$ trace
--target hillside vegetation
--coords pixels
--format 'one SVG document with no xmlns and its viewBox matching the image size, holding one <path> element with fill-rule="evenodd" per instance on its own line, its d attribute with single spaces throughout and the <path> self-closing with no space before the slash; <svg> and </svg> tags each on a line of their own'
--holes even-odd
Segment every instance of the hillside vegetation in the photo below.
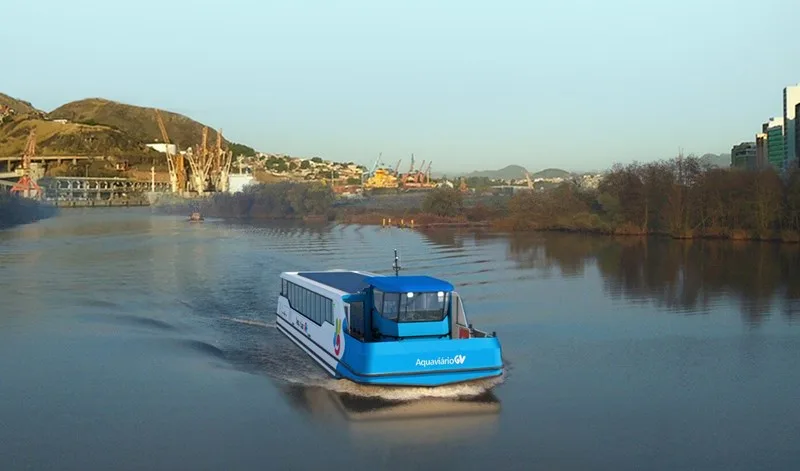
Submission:
<svg viewBox="0 0 800 471">
<path fill-rule="evenodd" d="M 86 155 L 120 157 L 152 156 L 157 157 L 161 155 L 153 151 L 121 131 L 104 126 L 69 123 L 64 124 L 41 119 L 17 118 L 0 126 L 0 156 L 16 156 L 22 154 L 31 128 L 36 128 L 36 155 Z"/>
<path fill-rule="evenodd" d="M 4 107 L 8 107 L 14 110 L 18 114 L 26 114 L 40 112 L 29 102 L 25 101 L 14 98 L 0 92 L 0 108 Z"/>
<path fill-rule="evenodd" d="M 31 103 L 0 93 L 0 156 L 17 156 L 22 154 L 31 128 L 36 130 L 36 155 L 93 156 L 109 158 L 92 164 L 89 172 L 98 176 L 110 172 L 115 174 L 114 161 L 126 160 L 135 168 L 148 170 L 152 164 L 160 171 L 166 170 L 166 160 L 163 154 L 148 148 L 145 144 L 163 141 L 153 108 L 130 105 L 99 98 L 84 99 L 65 104 L 48 113 L 36 109 Z M 176 144 L 180 150 L 200 145 L 204 124 L 177 113 L 160 110 L 171 143 Z M 223 146 L 233 151 L 235 155 L 253 156 L 256 152 L 250 147 L 223 139 Z M 86 174 L 85 164 L 74 167 L 66 163 L 62 168 L 49 168 L 47 173 L 60 174 Z M 216 131 L 209 127 L 209 145 L 216 145 Z"/>
<path fill-rule="evenodd" d="M 71 122 L 92 125 L 102 125 L 122 132 L 134 140 L 144 143 L 161 142 L 162 138 L 153 109 L 149 108 L 125 104 L 98 98 L 90 98 L 65 104 L 49 113 L 48 117 L 52 119 L 66 119 Z M 196 146 L 201 142 L 204 125 L 185 116 L 176 113 L 160 110 L 170 141 L 182 149 Z M 216 139 L 215 130 L 209 126 L 209 142 L 214 143 Z M 227 145 L 228 141 L 224 139 L 223 144 Z"/>
</svg>

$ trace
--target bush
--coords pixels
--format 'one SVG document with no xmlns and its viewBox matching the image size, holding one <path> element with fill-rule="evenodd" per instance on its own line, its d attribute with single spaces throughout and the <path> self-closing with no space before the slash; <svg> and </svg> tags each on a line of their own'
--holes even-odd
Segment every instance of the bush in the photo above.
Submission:
<svg viewBox="0 0 800 471">
<path fill-rule="evenodd" d="M 422 203 L 422 208 L 424 212 L 443 217 L 451 217 L 459 215 L 464 209 L 463 197 L 460 191 L 448 188 L 441 188 L 430 191 L 426 196 Z"/>
<path fill-rule="evenodd" d="M 188 212 L 198 209 L 208 216 L 219 217 L 273 219 L 292 219 L 310 216 L 322 216 L 329 217 L 334 199 L 333 193 L 330 187 L 312 183 L 279 182 L 279 183 L 263 183 L 246 187 L 245 191 L 232 194 L 217 194 L 199 204 L 200 208 L 191 208 L 184 204 L 170 208 L 163 208 L 169 212 Z"/>
</svg>

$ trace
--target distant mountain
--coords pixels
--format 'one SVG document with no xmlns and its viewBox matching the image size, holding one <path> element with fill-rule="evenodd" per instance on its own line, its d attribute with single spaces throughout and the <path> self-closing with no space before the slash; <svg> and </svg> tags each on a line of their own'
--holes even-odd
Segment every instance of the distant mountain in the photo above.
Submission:
<svg viewBox="0 0 800 471">
<path fill-rule="evenodd" d="M 498 170 L 489 170 L 475 171 L 460 175 L 466 178 L 477 177 L 496 179 L 514 179 L 525 178 L 526 169 L 524 167 L 517 165 L 510 165 Z"/>
<path fill-rule="evenodd" d="M 525 178 L 526 168 L 518 165 L 510 165 L 498 170 L 489 170 L 475 171 L 465 174 L 458 175 L 467 178 L 475 177 L 495 179 L 510 180 L 521 179 Z M 530 174 L 531 178 L 556 178 L 569 176 L 569 172 L 559 169 L 549 168 L 538 172 Z"/>
<path fill-rule="evenodd" d="M 544 170 L 531 174 L 531 178 L 565 178 L 571 175 L 570 172 L 564 171 L 566 170 L 551 168 L 549 168 Z"/>
</svg>

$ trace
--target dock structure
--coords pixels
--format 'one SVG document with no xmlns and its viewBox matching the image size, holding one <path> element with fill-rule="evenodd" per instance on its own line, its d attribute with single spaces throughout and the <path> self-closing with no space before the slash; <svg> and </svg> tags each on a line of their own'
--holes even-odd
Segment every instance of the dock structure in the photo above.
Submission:
<svg viewBox="0 0 800 471">
<path fill-rule="evenodd" d="M 45 177 L 37 181 L 43 190 L 44 199 L 57 206 L 135 206 L 150 205 L 146 193 L 170 191 L 169 182 L 144 181 L 117 177 Z"/>
<path fill-rule="evenodd" d="M 76 165 L 79 160 L 105 160 L 105 157 L 101 156 L 84 156 L 56 155 L 46 155 L 42 156 L 32 156 L 30 161 L 45 163 L 50 162 L 54 162 L 58 165 L 64 162 L 69 162 Z M 0 168 L 5 167 L 5 171 L 9 172 L 12 171 L 13 163 L 21 164 L 24 160 L 24 156 L 0 156 Z"/>
</svg>

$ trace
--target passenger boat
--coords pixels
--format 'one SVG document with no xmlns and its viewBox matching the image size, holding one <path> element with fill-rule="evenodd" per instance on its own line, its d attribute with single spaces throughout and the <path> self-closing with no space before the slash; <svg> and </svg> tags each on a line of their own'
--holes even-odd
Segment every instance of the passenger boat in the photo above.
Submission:
<svg viewBox="0 0 800 471">
<path fill-rule="evenodd" d="M 474 328 L 468 323 L 461 298 L 450 282 L 429 276 L 399 275 L 400 268 L 395 254 L 395 275 L 379 275 L 363 271 L 339 270 L 282 273 L 276 318 L 277 328 L 334 378 L 345 378 L 357 383 L 399 386 L 438 386 L 499 376 L 504 372 L 501 347 L 495 333 L 489 334 Z"/>
</svg>

